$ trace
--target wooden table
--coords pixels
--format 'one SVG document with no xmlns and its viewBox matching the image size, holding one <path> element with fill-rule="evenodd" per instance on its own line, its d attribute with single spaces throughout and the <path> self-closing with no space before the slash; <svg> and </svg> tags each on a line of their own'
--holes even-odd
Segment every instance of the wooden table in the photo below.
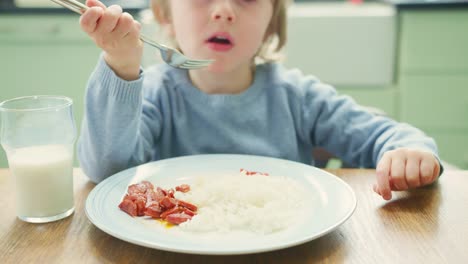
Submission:
<svg viewBox="0 0 468 264">
<path fill-rule="evenodd" d="M 207 256 L 172 253 L 138 246 L 122 241 L 103 232 L 92 224 L 85 215 L 84 206 L 87 195 L 95 185 L 86 178 L 78 168 L 74 170 L 74 184 L 76 211 L 72 216 L 60 221 L 44 224 L 31 224 L 23 222 L 15 216 L 14 182 L 7 169 L 0 169 L 0 263 L 188 263 L 314 263 L 318 262 L 337 263 L 468 263 L 468 171 L 446 171 L 437 184 L 409 192 L 398 193 L 391 202 L 386 202 L 374 194 L 371 187 L 375 179 L 374 170 L 344 169 L 330 171 L 347 182 L 356 193 L 358 203 L 356 211 L 342 226 L 327 235 L 299 246 L 265 253 L 230 256 Z"/>
</svg>

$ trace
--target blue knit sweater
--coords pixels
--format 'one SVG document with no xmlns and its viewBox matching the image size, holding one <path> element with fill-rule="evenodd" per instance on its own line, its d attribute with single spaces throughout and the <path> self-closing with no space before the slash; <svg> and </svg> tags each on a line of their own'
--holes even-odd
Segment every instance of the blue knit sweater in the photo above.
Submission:
<svg viewBox="0 0 468 264">
<path fill-rule="evenodd" d="M 276 157 L 313 165 L 312 150 L 316 147 L 324 147 L 349 164 L 362 167 L 374 167 L 384 152 L 399 147 L 412 147 L 429 151 L 437 155 L 437 147 L 433 140 L 414 127 L 369 112 L 354 102 L 350 97 L 339 95 L 333 87 L 322 83 L 314 77 L 302 75 L 298 70 L 288 70 L 278 64 L 262 64 L 257 66 L 254 80 L 250 87 L 242 93 L 233 95 L 223 94 L 206 94 L 192 85 L 185 70 L 174 69 L 166 65 L 158 65 L 144 71 L 138 80 L 126 81 L 119 78 L 101 58 L 89 81 L 86 93 L 86 104 L 81 133 L 78 143 L 78 156 L 82 169 L 96 183 L 111 175 L 127 168 L 156 160 L 186 155 L 219 153 L 248 154 Z"/>
</svg>

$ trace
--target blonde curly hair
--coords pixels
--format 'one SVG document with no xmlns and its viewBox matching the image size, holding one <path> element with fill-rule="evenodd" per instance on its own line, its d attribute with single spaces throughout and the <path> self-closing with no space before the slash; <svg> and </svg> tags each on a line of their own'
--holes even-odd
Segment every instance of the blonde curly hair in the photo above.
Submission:
<svg viewBox="0 0 468 264">
<path fill-rule="evenodd" d="M 285 44 L 287 39 L 287 7 L 290 0 L 273 0 L 273 15 L 267 30 L 268 37 L 265 40 L 258 52 L 255 59 L 266 62 L 276 61 L 282 59 L 281 51 Z M 157 21 L 170 20 L 170 0 L 151 0 L 151 9 Z M 177 45 L 174 39 L 170 39 L 174 45 Z"/>
</svg>

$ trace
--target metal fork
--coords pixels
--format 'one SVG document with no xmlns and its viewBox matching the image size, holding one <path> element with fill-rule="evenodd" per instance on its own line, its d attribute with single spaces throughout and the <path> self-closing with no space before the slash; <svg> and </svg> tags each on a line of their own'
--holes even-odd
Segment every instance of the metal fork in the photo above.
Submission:
<svg viewBox="0 0 468 264">
<path fill-rule="evenodd" d="M 205 67 L 211 64 L 214 60 L 198 60 L 190 59 L 175 49 L 166 46 L 151 40 L 151 39 L 144 35 L 140 33 L 140 40 L 150 45 L 159 49 L 161 54 L 162 59 L 169 65 L 176 68 L 189 69 L 197 69 Z M 74 0 L 50 0 L 81 15 L 85 11 L 90 8 L 82 3 Z"/>
</svg>

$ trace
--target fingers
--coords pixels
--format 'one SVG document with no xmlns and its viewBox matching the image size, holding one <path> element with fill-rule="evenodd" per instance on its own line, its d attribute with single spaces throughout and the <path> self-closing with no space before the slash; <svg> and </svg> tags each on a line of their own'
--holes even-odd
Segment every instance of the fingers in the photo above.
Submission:
<svg viewBox="0 0 468 264">
<path fill-rule="evenodd" d="M 117 24 L 113 32 L 114 32 L 115 35 L 123 38 L 124 37 L 130 32 L 133 26 L 133 17 L 128 13 L 126 12 L 121 15 L 117 22 Z"/>
<path fill-rule="evenodd" d="M 89 34 L 92 34 L 96 29 L 98 20 L 100 19 L 104 12 L 104 9 L 100 7 L 90 7 L 80 18 L 80 25 L 83 30 L 84 31 Z"/>
<path fill-rule="evenodd" d="M 391 167 L 390 176 L 392 180 L 393 184 L 396 188 L 398 190 L 403 190 L 408 189 L 408 184 L 407 184 L 405 176 L 406 170 L 405 171 L 406 165 L 406 156 L 402 155 L 397 155 L 393 154 L 392 156 L 391 154 Z"/>
<path fill-rule="evenodd" d="M 420 171 L 420 167 L 421 159 L 420 155 L 417 155 L 417 153 L 409 153 L 407 158 L 406 165 L 406 173 L 405 171 L 406 178 L 407 188 L 401 190 L 404 190 L 408 188 L 416 188 L 420 186 L 421 186 Z"/>
<path fill-rule="evenodd" d="M 377 184 L 373 184 L 373 191 L 378 194 L 381 195 L 379 188 Z M 396 189 L 393 184 L 391 178 L 390 179 L 390 190 L 396 190 Z"/>
<path fill-rule="evenodd" d="M 433 176 L 433 181 L 436 181 L 440 175 L 441 173 L 441 165 L 439 161 L 436 157 L 433 156 L 433 157 L 435 160 L 435 164 Z"/>
<path fill-rule="evenodd" d="M 128 41 L 132 45 L 139 46 L 142 44 L 140 40 L 140 35 L 141 25 L 138 21 L 134 20 L 132 16 L 128 13 L 123 13 L 119 20 L 119 21 L 116 27 L 113 32 L 113 34 Z"/>
<path fill-rule="evenodd" d="M 127 37 L 132 37 L 138 39 L 139 39 L 141 27 L 141 25 L 138 21 L 134 20 L 133 26 L 132 30 L 128 33 Z"/>
<path fill-rule="evenodd" d="M 440 164 L 434 155 L 428 152 L 401 148 L 395 150 L 389 151 L 384 154 L 377 167 L 377 184 L 373 186 L 373 190 L 387 200 L 391 199 L 391 190 L 401 191 L 414 188 L 415 188 L 429 184 L 436 180 L 440 172 Z"/>
<path fill-rule="evenodd" d="M 392 165 L 392 161 L 390 156 L 386 153 L 379 162 L 376 169 L 377 177 L 377 184 L 374 189 L 374 191 L 380 195 L 386 200 L 390 200 L 392 195 L 391 196 L 390 183 L 390 169 Z"/>
<path fill-rule="evenodd" d="M 85 32 L 89 34 L 94 32 L 96 28 L 97 24 L 97 22 L 103 14 L 106 8 L 104 4 L 99 1 L 95 0 L 87 0 L 86 3 L 87 6 L 90 7 L 87 11 L 82 14 L 80 18 L 80 24 L 82 28 Z"/>
<path fill-rule="evenodd" d="M 87 6 L 90 7 L 96 6 L 97 7 L 101 7 L 103 9 L 107 8 L 106 7 L 103 3 L 97 0 L 87 0 L 86 3 Z"/>
<path fill-rule="evenodd" d="M 80 23 L 83 30 L 95 41 L 97 45 L 105 50 L 112 50 L 116 48 L 116 46 L 120 45 L 122 39 L 127 38 L 126 43 L 134 46 L 138 44 L 139 38 L 139 34 L 141 27 L 140 23 L 133 19 L 132 15 L 123 11 L 121 7 L 117 5 L 112 5 L 107 8 L 100 2 L 96 0 L 88 0 L 87 5 L 91 7 L 81 16 Z"/>
<path fill-rule="evenodd" d="M 122 9 L 120 6 L 116 5 L 111 5 L 113 6 L 108 7 L 102 15 L 100 19 L 97 27 L 94 33 L 96 35 L 102 36 L 112 32 L 115 28 L 118 22 L 120 17 L 122 14 Z"/>
<path fill-rule="evenodd" d="M 437 178 L 439 174 L 440 170 L 440 166 L 437 160 L 434 156 L 429 153 L 422 158 L 420 169 L 421 185 L 427 185 L 435 181 Z"/>
</svg>

